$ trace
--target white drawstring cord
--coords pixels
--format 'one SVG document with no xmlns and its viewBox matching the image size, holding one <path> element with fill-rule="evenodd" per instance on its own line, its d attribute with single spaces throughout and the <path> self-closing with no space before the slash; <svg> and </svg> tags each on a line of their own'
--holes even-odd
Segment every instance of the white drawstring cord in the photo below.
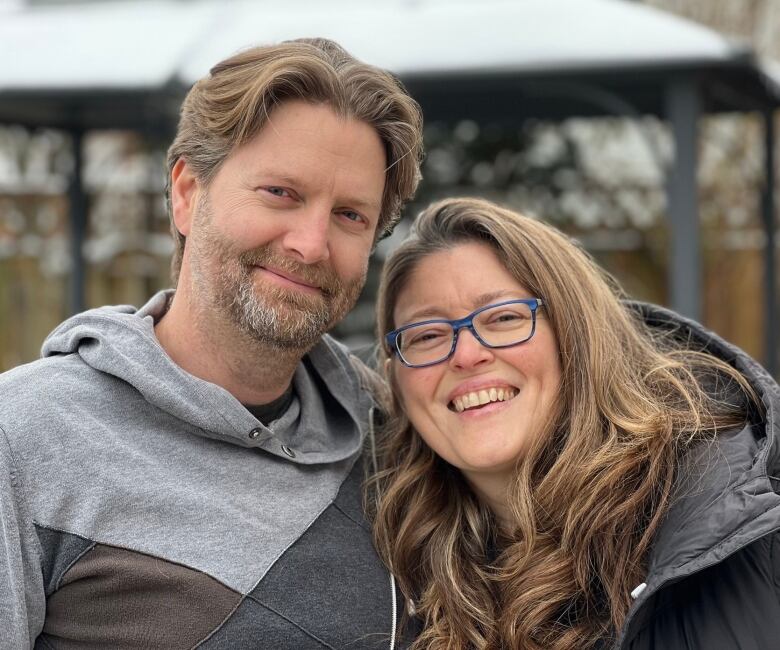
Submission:
<svg viewBox="0 0 780 650">
<path fill-rule="evenodd" d="M 395 646 L 396 636 L 397 608 L 397 602 L 395 580 L 393 573 L 390 574 L 391 584 L 392 619 L 391 635 L 390 644 L 390 650 L 394 650 Z"/>
<path fill-rule="evenodd" d="M 395 580 L 394 575 L 390 573 L 391 594 L 392 614 L 392 621 L 390 643 L 390 650 L 394 650 L 396 641 L 397 613 L 397 600 Z M 372 465 L 375 473 L 377 472 L 377 459 L 374 430 L 374 419 L 376 407 L 372 406 L 369 410 L 369 430 L 368 434 L 371 450 Z M 375 495 L 378 505 L 378 494 Z"/>
</svg>

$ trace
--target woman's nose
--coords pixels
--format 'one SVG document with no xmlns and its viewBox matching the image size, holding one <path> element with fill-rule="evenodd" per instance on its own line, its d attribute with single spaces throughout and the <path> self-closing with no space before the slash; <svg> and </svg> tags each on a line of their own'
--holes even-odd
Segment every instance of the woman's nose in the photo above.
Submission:
<svg viewBox="0 0 780 650">
<path fill-rule="evenodd" d="M 468 368 L 490 361 L 493 357 L 493 353 L 491 349 L 486 347 L 478 340 L 473 332 L 467 328 L 463 328 L 458 332 L 455 349 L 450 359 L 450 364 L 457 368 Z"/>
</svg>

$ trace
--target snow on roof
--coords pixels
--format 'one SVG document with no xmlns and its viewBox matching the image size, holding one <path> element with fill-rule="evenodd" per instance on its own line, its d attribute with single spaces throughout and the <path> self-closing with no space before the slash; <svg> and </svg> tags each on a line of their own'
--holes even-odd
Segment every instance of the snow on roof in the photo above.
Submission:
<svg viewBox="0 0 780 650">
<path fill-rule="evenodd" d="M 326 36 L 338 41 L 358 57 L 402 75 L 472 71 L 518 71 L 684 61 L 721 61 L 733 59 L 738 49 L 717 32 L 649 7 L 620 0 L 487 0 L 480 2 L 415 1 L 353 4 L 334 9 L 333 3 L 310 3 L 305 12 L 300 1 L 269 15 L 261 3 L 244 1 L 233 4 L 237 19 L 227 23 L 217 38 L 210 39 L 182 66 L 182 78 L 190 83 L 206 73 L 210 65 L 234 51 L 236 44 L 252 44 L 260 39 L 271 42 L 298 36 Z"/>
<path fill-rule="evenodd" d="M 213 3 L 201 2 L 150 1 L 146 2 L 115 2 L 31 7 L 0 17 L 0 89 L 67 89 L 160 87 L 176 76 L 179 65 L 190 49 L 213 23 L 217 8 Z"/>
<path fill-rule="evenodd" d="M 127 0 L 119 2 L 30 7 L 3 14 L 0 20 L 0 91 L 14 89 L 156 88 L 175 80 L 188 85 L 207 73 L 212 64 L 245 47 L 305 36 L 332 37 L 361 59 L 405 76 L 463 72 L 526 71 L 657 64 L 727 62 L 741 56 L 746 51 L 712 30 L 649 7 L 621 0 L 385 0 L 381 2 L 296 0 L 243 0 L 225 1 Z"/>
</svg>

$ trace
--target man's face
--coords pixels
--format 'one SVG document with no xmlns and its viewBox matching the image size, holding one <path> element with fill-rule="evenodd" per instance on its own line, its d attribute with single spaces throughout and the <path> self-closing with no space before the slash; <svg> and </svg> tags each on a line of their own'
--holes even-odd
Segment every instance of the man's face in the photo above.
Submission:
<svg viewBox="0 0 780 650">
<path fill-rule="evenodd" d="M 189 265 L 193 296 L 203 305 L 220 311 L 242 332 L 261 342 L 285 349 L 310 348 L 324 331 L 340 320 L 353 306 L 365 281 L 368 261 L 380 215 L 385 179 L 385 154 L 381 140 L 373 128 L 361 121 L 340 119 L 328 106 L 289 101 L 276 108 L 261 132 L 227 158 L 209 186 L 198 194 L 184 258 Z"/>
</svg>

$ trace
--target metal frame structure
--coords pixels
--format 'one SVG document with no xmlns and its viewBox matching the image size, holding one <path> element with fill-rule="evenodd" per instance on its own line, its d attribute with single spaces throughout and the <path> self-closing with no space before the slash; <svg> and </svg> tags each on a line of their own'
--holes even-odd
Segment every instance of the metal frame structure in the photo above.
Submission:
<svg viewBox="0 0 780 650">
<path fill-rule="evenodd" d="M 762 114 L 765 134 L 765 182 L 762 192 L 762 220 L 765 236 L 765 366 L 775 376 L 778 369 L 776 260 L 775 149 L 774 110 L 780 103 L 780 85 L 745 47 L 724 46 L 700 56 L 667 57 L 669 48 L 658 43 L 658 61 L 648 56 L 624 60 L 562 61 L 551 48 L 548 62 L 542 52 L 535 63 L 508 58 L 488 67 L 408 67 L 397 72 L 422 106 L 427 121 L 464 119 L 518 123 L 530 118 L 552 120 L 610 115 L 633 117 L 652 114 L 669 122 L 675 146 L 674 160 L 666 172 L 671 251 L 668 283 L 671 308 L 698 320 L 701 316 L 702 271 L 697 192 L 698 123 L 701 115 L 724 112 L 748 112 Z M 149 86 L 96 85 L 92 87 L 49 86 L 6 87 L 0 73 L 0 122 L 64 129 L 71 133 L 76 164 L 70 186 L 73 269 L 70 306 L 74 312 L 83 308 L 85 271 L 82 252 L 87 222 L 87 208 L 81 176 L 83 134 L 90 129 L 129 129 L 168 135 L 174 131 L 180 101 L 192 81 L 193 65 L 161 84 Z M 609 9 L 648 11 L 644 6 L 612 0 L 554 0 L 563 6 Z M 429 5 L 440 10 L 442 3 L 432 0 L 400 4 L 396 11 L 421 12 Z M 448 25 L 414 25 L 427 34 L 439 30 L 445 44 Z M 351 49 L 349 38 L 324 26 L 322 33 L 339 39 Z M 479 11 L 504 10 L 508 3 L 486 2 Z M 417 47 L 424 57 L 426 43 L 407 42 L 408 47 Z M 702 36 L 703 27 L 691 27 L 693 41 Z M 364 57 L 384 66 L 382 57 Z M 392 40 L 388 45 L 391 53 L 398 50 Z M 721 38 L 711 32 L 706 38 Z"/>
</svg>

